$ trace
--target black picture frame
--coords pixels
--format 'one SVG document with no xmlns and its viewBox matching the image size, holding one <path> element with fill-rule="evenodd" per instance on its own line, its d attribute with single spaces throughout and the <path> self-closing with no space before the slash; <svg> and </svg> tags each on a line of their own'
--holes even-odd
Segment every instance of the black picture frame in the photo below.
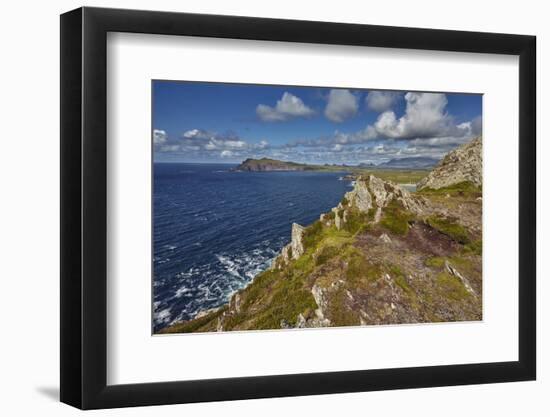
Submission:
<svg viewBox="0 0 550 417">
<path fill-rule="evenodd" d="M 536 38 L 532 36 L 288 20 L 83 7 L 61 15 L 61 180 L 61 401 L 82 409 L 89 409 L 321 394 L 534 380 L 536 376 L 536 93 Z M 519 247 L 519 361 L 505 362 L 265 376 L 120 385 L 107 385 L 107 275 L 106 271 L 107 217 L 107 122 L 106 99 L 107 95 L 106 50 L 108 32 L 119 32 L 275 41 L 499 54 L 519 56 Z"/>
</svg>

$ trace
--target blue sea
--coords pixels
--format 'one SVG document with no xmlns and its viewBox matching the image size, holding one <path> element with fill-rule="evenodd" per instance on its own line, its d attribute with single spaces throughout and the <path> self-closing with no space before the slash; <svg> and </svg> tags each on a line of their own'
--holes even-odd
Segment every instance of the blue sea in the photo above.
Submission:
<svg viewBox="0 0 550 417">
<path fill-rule="evenodd" d="M 155 332 L 175 321 L 190 319 L 201 311 L 221 306 L 226 303 L 234 292 L 244 287 L 259 273 L 267 268 L 283 246 L 289 242 L 293 221 L 303 225 L 311 224 L 323 213 L 336 206 L 346 192 L 350 190 L 351 183 L 341 179 L 345 173 L 309 172 L 235 172 L 230 170 L 237 165 L 208 164 L 154 163 L 153 215 L 154 251 L 153 261 L 154 325 Z"/>
</svg>

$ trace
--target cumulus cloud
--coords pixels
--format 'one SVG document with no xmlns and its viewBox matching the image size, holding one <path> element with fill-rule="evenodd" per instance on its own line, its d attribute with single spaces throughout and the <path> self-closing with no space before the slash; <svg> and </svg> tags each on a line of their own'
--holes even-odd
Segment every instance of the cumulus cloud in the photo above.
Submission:
<svg viewBox="0 0 550 417">
<path fill-rule="evenodd" d="M 154 129 L 153 132 L 153 143 L 156 144 L 161 144 L 166 142 L 167 140 L 167 135 L 165 131 L 163 130 Z"/>
<path fill-rule="evenodd" d="M 445 94 L 435 93 L 409 93 L 405 94 L 406 106 L 405 113 L 402 117 L 397 118 L 395 113 L 390 110 L 381 113 L 373 126 L 379 136 L 388 138 L 399 139 L 427 138 L 449 136 L 464 136 L 470 134 L 471 130 L 469 124 L 465 124 L 455 125 L 451 116 L 446 112 L 447 100 Z"/>
<path fill-rule="evenodd" d="M 387 91 L 370 91 L 366 97 L 365 100 L 368 109 L 372 110 L 376 112 L 383 112 L 389 110 L 399 99 L 402 93 Z"/>
<path fill-rule="evenodd" d="M 324 113 L 327 118 L 333 122 L 340 123 L 356 114 L 358 109 L 358 98 L 346 89 L 333 89 L 329 91 L 328 102 Z"/>
<path fill-rule="evenodd" d="M 182 136 L 189 139 L 193 138 L 202 139 L 206 139 L 210 137 L 211 135 L 206 131 L 199 129 L 192 129 L 183 133 Z"/>
<path fill-rule="evenodd" d="M 263 104 L 259 104 L 256 109 L 257 116 L 263 121 L 270 122 L 285 121 L 292 118 L 301 117 L 309 117 L 316 113 L 312 109 L 305 105 L 303 101 L 298 97 L 290 93 L 285 92 L 280 100 L 279 99 L 274 107 Z"/>
</svg>

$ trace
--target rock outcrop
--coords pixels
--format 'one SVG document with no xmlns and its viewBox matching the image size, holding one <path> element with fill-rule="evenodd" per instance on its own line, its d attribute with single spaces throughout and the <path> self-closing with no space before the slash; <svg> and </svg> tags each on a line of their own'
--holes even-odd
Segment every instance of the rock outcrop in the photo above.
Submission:
<svg viewBox="0 0 550 417">
<path fill-rule="evenodd" d="M 373 175 L 369 175 L 367 178 L 359 177 L 356 181 L 353 190 L 345 194 L 344 200 L 337 207 L 332 209 L 335 225 L 338 230 L 342 229 L 353 211 L 366 214 L 372 214 L 374 224 L 380 221 L 383 211 L 392 201 L 396 202 L 406 210 L 418 215 L 422 214 L 424 202 L 423 199 L 412 196 L 409 192 L 393 182 L 383 180 Z"/>
<path fill-rule="evenodd" d="M 478 187 L 482 186 L 482 138 L 481 136 L 474 139 L 470 142 L 448 153 L 430 173 L 429 175 L 417 183 L 417 190 L 419 191 L 427 188 L 436 190 L 456 184 L 465 182 L 469 182 Z"/>
<path fill-rule="evenodd" d="M 272 264 L 272 268 L 280 269 L 286 265 L 292 260 L 298 259 L 304 252 L 303 237 L 305 232 L 305 228 L 297 223 L 293 223 L 291 231 L 291 242 L 283 247 L 279 255 L 274 260 Z"/>
<path fill-rule="evenodd" d="M 297 223 L 293 223 L 292 226 L 291 241 L 292 259 L 298 259 L 304 252 L 303 238 L 305 230 L 305 228 Z"/>
</svg>

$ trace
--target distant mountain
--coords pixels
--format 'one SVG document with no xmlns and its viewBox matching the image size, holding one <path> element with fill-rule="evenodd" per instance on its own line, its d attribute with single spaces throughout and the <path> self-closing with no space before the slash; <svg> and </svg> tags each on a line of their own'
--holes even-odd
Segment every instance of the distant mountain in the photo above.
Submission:
<svg viewBox="0 0 550 417">
<path fill-rule="evenodd" d="M 378 164 L 376 168 L 406 169 L 428 169 L 434 167 L 439 161 L 438 159 L 427 157 L 407 157 L 403 158 L 395 158 L 388 161 L 384 163 Z"/>
</svg>

